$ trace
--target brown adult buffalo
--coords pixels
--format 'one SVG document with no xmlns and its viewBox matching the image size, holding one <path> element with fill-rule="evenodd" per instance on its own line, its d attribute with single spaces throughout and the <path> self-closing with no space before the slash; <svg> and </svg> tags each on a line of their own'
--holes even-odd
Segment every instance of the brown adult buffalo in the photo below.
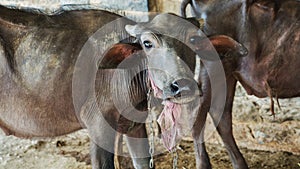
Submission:
<svg viewBox="0 0 300 169">
<path fill-rule="evenodd" d="M 207 35 L 218 34 L 225 34 L 245 45 L 249 52 L 247 56 L 230 62 L 224 63 L 224 67 L 226 75 L 227 87 L 226 105 L 224 110 L 216 109 L 214 112 L 210 112 L 216 124 L 220 135 L 230 156 L 234 168 L 248 168 L 247 164 L 239 150 L 232 134 L 232 106 L 236 83 L 238 80 L 246 90 L 249 95 L 254 95 L 258 97 L 271 97 L 271 112 L 273 113 L 273 97 L 278 98 L 285 98 L 298 97 L 300 94 L 300 89 L 299 85 L 300 79 L 299 72 L 300 59 L 299 55 L 300 49 L 300 2 L 293 0 L 189 0 L 184 0 L 181 7 L 181 12 L 184 17 L 187 4 L 191 4 L 192 11 L 197 17 L 205 19 L 204 26 L 204 31 Z M 198 161 L 197 168 L 211 168 L 203 140 L 203 135 L 201 135 L 199 129 L 203 125 L 200 121 L 194 130 L 195 140 L 197 147 L 197 156 Z M 208 111 L 210 104 L 210 97 L 209 80 L 202 79 L 202 83 L 206 83 L 207 89 L 202 88 L 204 95 L 204 102 L 201 108 L 200 114 L 204 114 Z M 223 111 L 223 115 L 219 124 L 217 119 Z"/>
<path fill-rule="evenodd" d="M 148 25 L 137 24 L 126 19 L 121 20 L 111 25 L 109 23 L 121 17 L 108 12 L 96 10 L 64 12 L 58 15 L 49 16 L 0 7 L 0 127 L 8 134 L 26 138 L 39 137 L 52 137 L 69 133 L 84 128 L 88 129 L 91 139 L 91 154 L 93 168 L 114 168 L 113 158 L 115 131 L 119 131 L 131 137 L 146 138 L 145 126 L 143 122 L 147 116 L 147 112 L 137 111 L 135 107 L 142 110 L 147 108 L 147 80 L 150 74 L 151 84 L 156 90 L 157 97 L 168 100 L 168 104 L 175 104 L 180 107 L 192 109 L 189 103 L 196 99 L 199 94 L 198 88 L 195 84 L 193 72 L 195 68 L 195 53 L 184 44 L 185 39 L 178 40 L 175 34 L 166 33 L 170 31 L 168 25 L 178 32 L 189 34 L 186 26 L 188 22 L 181 24 L 177 23 L 175 18 L 183 20 L 173 14 L 171 19 L 163 15 L 156 16 Z M 135 168 L 148 168 L 148 140 L 132 140 L 128 138 L 129 151 L 133 158 Z M 135 44 L 125 43 L 112 44 L 124 39 L 131 40 L 125 30 L 125 29 L 141 43 Z M 180 131 L 180 127 L 171 133 L 174 139 Z M 161 116 L 161 120 L 168 126 L 168 120 Z M 166 145 L 174 146 L 173 142 L 166 141 Z M 169 37 L 161 34 L 165 32 Z M 100 33 L 96 30 L 101 29 Z"/>
</svg>

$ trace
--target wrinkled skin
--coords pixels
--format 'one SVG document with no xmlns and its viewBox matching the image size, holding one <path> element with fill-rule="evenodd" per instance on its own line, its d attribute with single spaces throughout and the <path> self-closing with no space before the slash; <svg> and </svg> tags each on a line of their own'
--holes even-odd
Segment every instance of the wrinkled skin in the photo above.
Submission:
<svg viewBox="0 0 300 169">
<path fill-rule="evenodd" d="M 202 17 L 205 21 L 204 26 L 204 32 L 209 35 L 214 34 L 225 34 L 245 45 L 249 52 L 248 56 L 238 59 L 233 62 L 225 62 L 224 67 L 226 75 L 227 92 L 225 109 L 214 112 L 210 112 L 216 124 L 219 133 L 228 151 L 234 168 L 248 168 L 246 163 L 235 142 L 232 132 L 232 107 L 235 90 L 236 82 L 239 81 L 245 89 L 249 95 L 254 95 L 258 97 L 271 97 L 271 110 L 274 114 L 273 105 L 273 97 L 280 98 L 284 98 L 299 97 L 300 93 L 299 83 L 300 81 L 299 71 L 300 59 L 298 56 L 300 51 L 299 40 L 300 42 L 300 2 L 293 0 L 230 0 L 219 1 L 215 0 L 185 0 L 182 4 L 181 11 L 182 15 L 185 15 L 185 6 L 190 3 L 192 6 L 193 12 L 198 18 Z M 203 136 L 198 129 L 203 127 L 203 120 L 198 117 L 198 125 L 195 126 L 194 133 L 196 138 L 195 143 L 197 147 L 197 168 L 211 168 L 203 140 Z M 201 106 L 200 113 L 204 114 L 208 111 L 210 104 L 210 85 L 208 80 L 203 79 L 202 82 L 206 84 L 207 88 L 202 88 L 204 95 L 204 100 Z M 218 124 L 216 118 L 223 111 L 222 120 Z"/>
</svg>

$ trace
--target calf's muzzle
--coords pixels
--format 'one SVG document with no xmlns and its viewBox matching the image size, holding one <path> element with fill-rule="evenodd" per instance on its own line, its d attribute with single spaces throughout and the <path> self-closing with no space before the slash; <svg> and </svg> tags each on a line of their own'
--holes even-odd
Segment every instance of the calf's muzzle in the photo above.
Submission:
<svg viewBox="0 0 300 169">
<path fill-rule="evenodd" d="M 196 95 L 197 85 L 195 85 L 195 83 L 193 79 L 189 79 L 184 78 L 177 80 L 170 84 L 169 89 L 164 89 L 163 92 L 163 99 L 166 100 L 176 99 L 188 97 L 194 96 Z"/>
</svg>

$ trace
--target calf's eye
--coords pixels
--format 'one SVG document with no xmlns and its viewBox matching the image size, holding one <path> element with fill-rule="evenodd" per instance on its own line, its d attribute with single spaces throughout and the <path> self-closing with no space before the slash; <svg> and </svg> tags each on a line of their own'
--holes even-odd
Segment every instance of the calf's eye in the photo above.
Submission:
<svg viewBox="0 0 300 169">
<path fill-rule="evenodd" d="M 152 42 L 148 40 L 144 40 L 146 41 L 143 41 L 143 44 L 145 48 L 149 49 L 153 47 Z"/>
</svg>

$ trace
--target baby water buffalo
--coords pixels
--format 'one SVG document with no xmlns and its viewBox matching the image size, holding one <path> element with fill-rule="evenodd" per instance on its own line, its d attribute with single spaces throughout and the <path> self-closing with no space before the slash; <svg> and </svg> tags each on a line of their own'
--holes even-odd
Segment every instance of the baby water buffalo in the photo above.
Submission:
<svg viewBox="0 0 300 169">
<path fill-rule="evenodd" d="M 191 3 L 192 11 L 196 16 L 205 20 L 204 27 L 204 31 L 207 35 L 216 34 L 224 34 L 234 38 L 246 46 L 249 52 L 247 56 L 236 60 L 236 61 L 224 63 L 224 67 L 226 75 L 227 87 L 226 105 L 224 110 L 216 108 L 214 112 L 210 112 L 214 120 L 220 135 L 230 156 L 234 168 L 248 168 L 246 163 L 236 144 L 232 132 L 232 107 L 235 90 L 236 82 L 239 81 L 245 89 L 249 95 L 254 95 L 258 97 L 271 97 L 271 110 L 274 115 L 273 104 L 273 97 L 278 98 L 288 98 L 300 96 L 300 89 L 299 85 L 300 79 L 299 73 L 300 59 L 299 55 L 300 49 L 300 2 L 295 0 L 221 0 L 183 0 L 181 11 L 185 17 L 185 7 Z M 203 124 L 199 122 L 195 127 L 194 132 L 196 140 L 198 161 L 197 168 L 211 168 L 208 157 L 199 128 L 202 128 Z M 209 81 L 203 79 L 202 81 L 208 89 L 202 89 L 204 93 L 204 101 L 199 114 L 204 114 L 208 111 L 210 104 L 210 86 Z M 218 123 L 218 115 L 223 113 L 220 123 Z"/>
<path fill-rule="evenodd" d="M 103 39 L 89 39 L 98 29 L 121 17 L 108 12 L 96 10 L 64 12 L 58 15 L 49 16 L 0 7 L 0 125 L 6 134 L 25 138 L 42 137 L 52 137 L 69 133 L 84 128 L 88 129 L 91 139 L 91 155 L 93 168 L 114 168 L 113 158 L 114 142 L 116 131 L 121 132 L 131 137 L 138 138 L 146 138 L 145 126 L 143 122 L 147 116 L 147 112 L 136 111 L 135 107 L 145 111 L 147 107 L 148 78 L 151 82 L 152 87 L 161 93 L 160 97 L 165 100 L 169 105 L 176 104 L 177 108 L 183 105 L 191 110 L 190 102 L 195 101 L 199 94 L 197 84 L 193 79 L 193 72 L 195 68 L 195 53 L 181 41 L 174 39 L 175 35 L 165 36 L 161 33 L 170 31 L 166 24 L 171 20 L 159 15 L 147 25 L 134 25 L 134 22 L 124 19 L 103 32 Z M 128 143 L 130 152 L 133 158 L 135 168 L 148 168 L 148 141 L 138 139 Z M 125 29 L 125 24 L 128 32 L 139 40 L 139 44 L 123 43 L 113 45 L 109 43 L 109 38 L 123 40 L 129 37 Z M 183 20 L 171 14 L 173 18 L 171 23 L 172 28 L 183 31 L 187 30 L 184 24 L 176 24 L 175 18 Z M 90 43 L 98 48 L 86 48 L 86 43 Z M 168 125 L 168 119 L 161 117 L 161 121 Z M 102 57 L 101 51 L 106 49 L 110 47 Z M 80 74 L 86 70 L 93 74 Z M 89 81 L 88 77 L 93 77 L 95 81 Z M 174 146 L 173 141 L 170 145 L 166 140 L 166 145 Z M 125 60 L 130 66 L 124 64 Z"/>
</svg>

